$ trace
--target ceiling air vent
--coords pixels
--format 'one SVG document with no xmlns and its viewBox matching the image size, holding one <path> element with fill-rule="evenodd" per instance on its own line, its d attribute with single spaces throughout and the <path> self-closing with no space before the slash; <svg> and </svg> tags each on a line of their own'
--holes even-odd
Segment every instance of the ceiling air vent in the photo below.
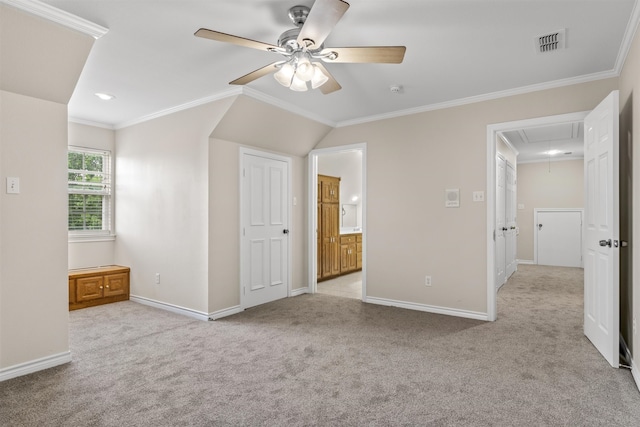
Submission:
<svg viewBox="0 0 640 427">
<path fill-rule="evenodd" d="M 536 51 L 539 54 L 560 50 L 565 48 L 565 29 L 561 29 L 553 32 L 535 37 L 534 41 L 535 45 Z"/>
</svg>

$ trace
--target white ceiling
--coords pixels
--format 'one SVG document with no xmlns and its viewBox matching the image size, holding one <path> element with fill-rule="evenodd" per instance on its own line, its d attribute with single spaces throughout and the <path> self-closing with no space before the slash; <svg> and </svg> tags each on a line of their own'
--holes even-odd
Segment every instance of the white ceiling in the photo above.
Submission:
<svg viewBox="0 0 640 427">
<path fill-rule="evenodd" d="M 328 68 L 344 89 L 326 96 L 317 90 L 303 93 L 293 92 L 281 86 L 269 75 L 248 84 L 245 93 L 295 111 L 329 125 L 341 125 L 464 102 L 575 82 L 617 76 L 637 22 L 634 0 L 350 0 L 351 7 L 326 40 L 326 47 L 385 45 L 405 45 L 407 49 L 403 64 L 327 64 Z M 274 44 L 281 33 L 293 27 L 287 16 L 288 8 L 296 4 L 313 5 L 313 0 L 43 0 L 48 4 L 108 28 L 109 32 L 96 42 L 69 105 L 70 117 L 105 124 L 118 128 L 182 105 L 240 92 L 227 82 L 281 58 L 276 54 L 194 37 L 193 32 L 202 27 Z M 535 53 L 534 37 L 565 28 L 567 49 L 546 54 Z M 116 100 L 104 102 L 94 96 L 95 91 L 115 94 Z M 391 93 L 390 85 L 402 85 L 401 93 Z"/>
<path fill-rule="evenodd" d="M 518 151 L 517 159 L 518 163 L 532 162 L 543 160 L 550 160 L 555 161 L 559 160 L 582 159 L 584 156 L 584 123 L 580 121 L 576 122 L 572 122 L 527 128 L 511 131 L 502 132 L 502 136 Z"/>
</svg>

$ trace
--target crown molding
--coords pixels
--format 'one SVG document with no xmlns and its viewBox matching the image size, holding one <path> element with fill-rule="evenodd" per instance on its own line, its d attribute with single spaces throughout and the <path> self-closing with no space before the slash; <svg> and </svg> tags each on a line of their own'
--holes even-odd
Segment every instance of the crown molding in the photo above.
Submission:
<svg viewBox="0 0 640 427">
<path fill-rule="evenodd" d="M 80 118 L 72 117 L 68 117 L 68 122 L 95 127 L 111 130 L 115 130 L 114 126 L 110 124 L 88 120 Z"/>
<path fill-rule="evenodd" d="M 242 88 L 234 87 L 225 91 L 206 97 L 195 100 L 159 111 L 128 121 L 119 123 L 114 125 L 113 128 L 117 130 L 135 125 L 158 118 L 196 107 L 202 105 L 242 94 Z"/>
<path fill-rule="evenodd" d="M 243 85 L 242 90 L 243 94 L 255 99 L 295 114 L 331 127 L 336 127 L 336 123 L 321 116 L 304 110 L 299 107 L 253 89 Z"/>
<path fill-rule="evenodd" d="M 634 4 L 621 45 L 619 50 L 614 69 L 618 75 L 620 75 L 624 66 L 637 30 L 640 19 L 640 6 L 637 0 Z"/>
<path fill-rule="evenodd" d="M 36 0 L 0 0 L 0 4 L 5 4 L 23 11 L 62 25 L 66 27 L 80 32 L 89 35 L 95 39 L 99 39 L 109 31 L 108 29 L 72 14 Z"/>
<path fill-rule="evenodd" d="M 449 108 L 456 107 L 518 95 L 567 86 L 595 81 L 610 78 L 619 77 L 619 73 L 614 70 L 597 73 L 582 76 L 537 84 L 475 96 L 434 104 L 377 115 L 369 116 L 337 123 L 336 127 L 344 127 L 410 115 Z"/>
</svg>

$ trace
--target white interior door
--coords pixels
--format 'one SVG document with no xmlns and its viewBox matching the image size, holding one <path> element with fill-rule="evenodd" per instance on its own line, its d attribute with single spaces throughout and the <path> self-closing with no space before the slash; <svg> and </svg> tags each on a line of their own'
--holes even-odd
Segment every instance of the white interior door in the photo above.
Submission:
<svg viewBox="0 0 640 427">
<path fill-rule="evenodd" d="M 505 226 L 507 229 L 505 232 L 505 281 L 516 271 L 517 266 L 516 257 L 517 241 L 516 194 L 516 170 L 510 162 L 506 161 L 505 176 Z"/>
<path fill-rule="evenodd" d="M 597 106 L 585 119 L 585 213 L 584 308 L 584 333 L 613 367 L 619 367 L 619 253 L 618 242 L 619 236 L 618 155 L 619 131 L 618 127 L 619 111 L 618 91 L 614 91 Z"/>
<path fill-rule="evenodd" d="M 264 157 L 255 152 L 242 152 L 241 187 L 241 215 L 242 219 L 241 252 L 241 290 L 244 309 L 250 307 L 283 298 L 288 296 L 289 258 L 289 209 L 288 205 L 289 195 L 289 162 L 285 159 L 272 156 Z"/>
<path fill-rule="evenodd" d="M 505 265 L 505 231 L 507 231 L 505 214 L 506 194 L 505 186 L 506 184 L 506 161 L 502 156 L 498 155 L 496 159 L 496 216 L 495 239 L 496 244 L 495 253 L 496 279 L 496 289 L 504 284 L 506 280 Z"/>
<path fill-rule="evenodd" d="M 535 209 L 535 222 L 536 244 L 537 252 L 536 256 L 537 264 L 543 265 L 573 267 L 582 267 L 582 211 L 578 210 L 541 210 Z"/>
</svg>

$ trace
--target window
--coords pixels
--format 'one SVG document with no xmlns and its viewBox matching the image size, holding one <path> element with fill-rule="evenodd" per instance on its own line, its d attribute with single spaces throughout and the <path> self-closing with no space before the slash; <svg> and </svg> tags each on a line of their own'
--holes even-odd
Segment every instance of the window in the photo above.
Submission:
<svg viewBox="0 0 640 427">
<path fill-rule="evenodd" d="M 111 235 L 111 156 L 109 151 L 75 147 L 70 146 L 68 150 L 68 226 L 69 234 L 78 237 L 84 236 Z"/>
</svg>

